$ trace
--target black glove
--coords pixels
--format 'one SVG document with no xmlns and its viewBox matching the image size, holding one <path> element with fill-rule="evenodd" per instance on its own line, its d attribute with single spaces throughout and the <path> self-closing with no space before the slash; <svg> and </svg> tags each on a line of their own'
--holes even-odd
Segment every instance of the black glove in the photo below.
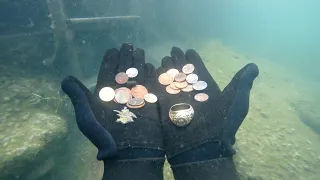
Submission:
<svg viewBox="0 0 320 180">
<path fill-rule="evenodd" d="M 167 56 L 162 59 L 162 67 L 158 69 L 158 75 L 167 71 L 168 69 L 175 68 L 181 72 L 184 65 L 190 63 L 195 66 L 195 74 L 199 75 L 199 80 L 207 82 L 207 88 L 201 91 L 181 92 L 175 95 L 168 94 L 165 89 L 166 87 L 158 83 L 158 94 L 161 112 L 161 117 L 166 155 L 174 173 L 176 180 L 180 180 L 199 179 L 203 180 L 210 179 L 238 179 L 232 158 L 236 151 L 231 147 L 235 142 L 235 135 L 238 129 L 248 112 L 250 90 L 251 90 L 253 82 L 259 73 L 258 68 L 255 64 L 249 64 L 239 70 L 232 80 L 222 92 L 215 81 L 211 76 L 197 52 L 193 50 L 187 50 L 185 54 L 180 48 L 173 47 L 171 51 L 171 57 Z M 178 103 L 187 103 L 191 105 L 195 111 L 193 119 L 187 127 L 178 127 L 171 122 L 168 112 L 171 106 Z M 204 102 L 199 102 L 194 99 L 195 94 L 200 92 L 205 93 L 209 95 L 209 99 Z"/>
<path fill-rule="evenodd" d="M 153 65 L 149 64 L 145 64 L 145 56 L 143 48 L 134 50 L 130 44 L 123 44 L 120 51 L 114 48 L 107 51 L 104 55 L 97 81 L 95 92 L 93 94 L 79 81 L 73 77 L 65 77 L 61 84 L 62 90 L 68 95 L 72 102 L 75 110 L 76 120 L 79 128 L 84 135 L 97 147 L 99 151 L 97 156 L 98 160 L 103 160 L 105 165 L 103 179 L 107 179 L 114 180 L 119 179 L 123 180 L 128 179 L 132 180 L 155 179 L 162 179 L 162 171 L 164 160 L 164 155 L 162 135 L 157 104 L 146 103 L 144 107 L 139 109 L 129 109 L 138 117 L 131 123 L 123 124 L 116 122 L 117 118 L 117 113 L 112 110 L 122 110 L 125 105 L 118 104 L 112 101 L 108 102 L 100 101 L 99 94 L 100 89 L 107 86 L 116 89 L 120 87 L 115 81 L 115 77 L 118 72 L 125 72 L 128 68 L 133 67 L 137 68 L 139 72 L 138 76 L 132 80 L 136 81 L 137 83 L 145 86 L 150 93 L 154 92 L 154 88 L 153 84 L 156 80 L 155 70 Z"/>
</svg>

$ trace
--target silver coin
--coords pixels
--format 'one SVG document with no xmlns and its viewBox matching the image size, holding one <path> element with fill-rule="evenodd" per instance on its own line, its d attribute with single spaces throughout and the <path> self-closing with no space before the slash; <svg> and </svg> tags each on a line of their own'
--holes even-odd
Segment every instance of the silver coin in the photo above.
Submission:
<svg viewBox="0 0 320 180">
<path fill-rule="evenodd" d="M 129 100 L 128 103 L 129 105 L 134 106 L 138 106 L 144 103 L 144 99 L 140 98 L 133 98 Z"/>
<path fill-rule="evenodd" d="M 132 68 L 127 69 L 126 74 L 127 74 L 129 78 L 133 78 L 137 76 L 138 74 L 138 70 L 136 68 L 132 67 Z"/>
<path fill-rule="evenodd" d="M 158 99 L 157 96 L 151 93 L 149 93 L 145 95 L 144 96 L 145 101 L 150 102 L 148 103 L 153 103 L 157 102 Z"/>
<path fill-rule="evenodd" d="M 189 74 L 188 76 L 187 74 L 186 80 L 188 83 L 193 84 L 197 82 L 198 80 L 198 75 L 194 74 Z"/>
<path fill-rule="evenodd" d="M 131 98 L 132 97 L 127 90 L 123 89 L 117 89 L 115 93 L 115 95 L 114 99 L 115 99 L 117 103 L 122 104 L 126 104 Z"/>
<path fill-rule="evenodd" d="M 197 82 L 193 84 L 193 89 L 198 90 L 198 91 L 203 90 L 207 87 L 207 83 L 204 81 L 197 81 Z"/>
<path fill-rule="evenodd" d="M 108 87 L 106 87 L 102 88 L 99 92 L 99 96 L 101 100 L 107 102 L 112 100 L 115 96 L 115 92 L 112 88 Z"/>
<path fill-rule="evenodd" d="M 183 66 L 182 71 L 183 73 L 187 74 L 191 74 L 194 70 L 195 68 L 193 64 L 185 64 L 187 65 Z"/>
</svg>

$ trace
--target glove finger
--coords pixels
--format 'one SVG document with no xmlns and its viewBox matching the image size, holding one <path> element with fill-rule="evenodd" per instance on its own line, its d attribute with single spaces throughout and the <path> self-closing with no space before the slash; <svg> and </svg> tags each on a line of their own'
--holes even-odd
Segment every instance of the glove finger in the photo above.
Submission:
<svg viewBox="0 0 320 180">
<path fill-rule="evenodd" d="M 167 56 L 165 56 L 162 60 L 162 62 L 161 60 L 162 68 L 168 69 L 175 68 L 175 66 L 173 62 L 171 57 Z"/>
<path fill-rule="evenodd" d="M 250 91 L 252 87 L 254 79 L 258 76 L 259 70 L 256 64 L 251 63 L 247 65 L 237 72 L 231 81 L 226 87 L 223 91 L 224 102 L 227 103 L 226 107 L 229 107 L 228 112 L 226 118 L 227 119 L 226 124 L 226 132 L 224 132 L 231 142 L 234 143 L 234 137 L 238 129 L 246 116 L 248 112 L 249 106 L 249 101 Z"/>
<path fill-rule="evenodd" d="M 102 159 L 106 157 L 113 157 L 116 153 L 116 146 L 114 141 L 110 133 L 104 128 L 102 126 L 96 119 L 92 111 L 87 98 L 86 92 L 83 88 L 84 85 L 73 77 L 65 77 L 61 83 L 61 87 L 64 92 L 68 95 L 74 107 L 77 124 L 80 131 L 99 149 L 98 159 Z"/>
<path fill-rule="evenodd" d="M 145 69 L 144 73 L 145 71 L 145 77 L 148 78 L 155 78 L 156 76 L 156 71 L 154 66 L 150 63 L 146 63 L 145 66 L 144 70 Z"/>
<path fill-rule="evenodd" d="M 126 72 L 127 69 L 131 67 L 132 67 L 133 63 L 133 47 L 132 45 L 127 43 L 123 43 L 120 49 L 120 57 L 119 61 L 118 72 Z"/>
<path fill-rule="evenodd" d="M 143 49 L 138 48 L 134 51 L 133 56 L 133 67 L 134 67 L 138 70 L 138 74 L 136 78 L 133 79 L 134 81 L 135 79 L 138 83 L 143 84 L 144 79 L 145 75 L 145 53 Z"/>
<path fill-rule="evenodd" d="M 180 72 L 182 71 L 182 67 L 186 64 L 187 64 L 186 58 L 184 53 L 180 48 L 173 46 L 175 47 L 172 47 L 171 53 L 171 57 L 174 64 L 175 64 L 175 68 L 179 70 Z"/>
</svg>

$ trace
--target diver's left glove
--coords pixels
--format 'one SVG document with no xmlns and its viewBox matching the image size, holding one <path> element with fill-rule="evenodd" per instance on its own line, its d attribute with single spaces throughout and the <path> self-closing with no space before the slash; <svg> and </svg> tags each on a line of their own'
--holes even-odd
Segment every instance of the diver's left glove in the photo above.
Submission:
<svg viewBox="0 0 320 180">
<path fill-rule="evenodd" d="M 162 169 L 163 171 L 164 156 L 163 143 L 157 103 L 145 103 L 144 107 L 137 109 L 129 109 L 137 118 L 132 122 L 125 124 L 115 122 L 118 118 L 115 110 L 121 111 L 126 106 L 113 101 L 105 102 L 99 99 L 99 91 L 104 87 L 109 87 L 116 89 L 121 86 L 115 82 L 115 76 L 120 72 L 124 72 L 131 67 L 135 67 L 138 71 L 138 76 L 131 80 L 138 82 L 137 84 L 144 85 L 150 93 L 154 92 L 153 85 L 156 80 L 155 69 L 153 65 L 149 64 L 145 64 L 145 55 L 143 49 L 133 49 L 132 45 L 126 43 L 121 46 L 120 51 L 114 48 L 108 50 L 104 55 L 97 81 L 95 92 L 93 94 L 78 80 L 71 76 L 65 77 L 61 84 L 62 90 L 68 95 L 72 102 L 75 110 L 76 120 L 80 131 L 99 149 L 97 160 L 104 160 L 104 172 L 103 179 L 114 180 L 120 179 L 123 180 L 129 179 L 134 180 L 154 179 L 153 180 L 163 179 Z"/>
</svg>

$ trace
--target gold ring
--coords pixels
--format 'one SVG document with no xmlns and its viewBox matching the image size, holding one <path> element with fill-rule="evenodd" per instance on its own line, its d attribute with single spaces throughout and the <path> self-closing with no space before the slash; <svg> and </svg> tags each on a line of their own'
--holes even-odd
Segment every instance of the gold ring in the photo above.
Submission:
<svg viewBox="0 0 320 180">
<path fill-rule="evenodd" d="M 194 110 L 190 104 L 182 103 L 178 104 L 176 104 L 171 107 L 169 111 L 169 116 L 172 122 L 176 125 L 180 127 L 182 127 L 186 126 L 190 123 L 193 118 L 194 114 Z"/>
</svg>

